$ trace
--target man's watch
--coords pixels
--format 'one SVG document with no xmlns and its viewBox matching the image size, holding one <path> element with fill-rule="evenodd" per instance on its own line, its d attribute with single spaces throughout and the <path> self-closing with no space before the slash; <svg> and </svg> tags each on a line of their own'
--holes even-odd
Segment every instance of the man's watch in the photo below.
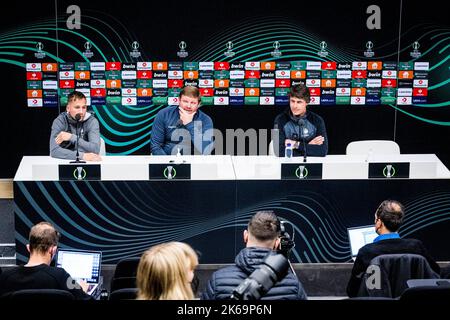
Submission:
<svg viewBox="0 0 450 320">
<path fill-rule="evenodd" d="M 300 142 L 298 141 L 297 140 L 294 144 L 294 148 L 296 149 L 300 148 L 299 147 Z"/>
</svg>

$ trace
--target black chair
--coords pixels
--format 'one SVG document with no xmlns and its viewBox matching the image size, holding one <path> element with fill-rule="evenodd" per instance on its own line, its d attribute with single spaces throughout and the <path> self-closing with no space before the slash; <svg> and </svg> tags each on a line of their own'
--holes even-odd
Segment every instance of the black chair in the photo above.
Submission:
<svg viewBox="0 0 450 320">
<path fill-rule="evenodd" d="M 408 287 L 407 280 L 412 279 L 432 279 L 439 278 L 439 275 L 432 270 L 426 259 L 422 256 L 414 254 L 387 254 L 375 257 L 371 262 L 367 270 L 362 279 L 358 294 L 360 296 L 398 298 Z"/>
<path fill-rule="evenodd" d="M 137 269 L 140 259 L 139 257 L 134 257 L 132 258 L 128 258 L 120 260 L 117 264 L 113 277 L 111 281 L 111 292 L 121 289 L 128 288 L 136 288 L 136 275 Z"/>
<path fill-rule="evenodd" d="M 117 263 L 113 278 L 132 277 L 136 277 L 137 268 L 139 263 L 140 259 L 139 257 L 134 257 L 132 258 L 126 258 L 121 260 Z"/>
<path fill-rule="evenodd" d="M 111 282 L 111 292 L 121 289 L 128 288 L 136 288 L 136 277 L 121 277 L 117 278 L 113 278 Z"/>
<path fill-rule="evenodd" d="M 122 300 L 135 300 L 137 296 L 138 289 L 136 288 L 125 288 L 113 291 L 112 291 L 109 297 L 109 300 L 113 301 Z"/>
<path fill-rule="evenodd" d="M 426 301 L 431 302 L 450 302 L 450 285 L 442 285 L 444 286 L 436 285 L 432 286 L 419 286 L 406 289 L 401 295 L 399 300 L 403 301 L 422 302 Z"/>
<path fill-rule="evenodd" d="M 44 301 L 68 301 L 75 300 L 75 297 L 69 291 L 56 289 L 26 289 L 13 292 L 9 295 L 9 300 L 23 300 Z"/>
</svg>

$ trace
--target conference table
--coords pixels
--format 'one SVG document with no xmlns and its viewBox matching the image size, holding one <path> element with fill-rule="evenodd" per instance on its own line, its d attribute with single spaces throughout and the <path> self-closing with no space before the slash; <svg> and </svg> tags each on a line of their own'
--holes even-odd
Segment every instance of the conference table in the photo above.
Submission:
<svg viewBox="0 0 450 320">
<path fill-rule="evenodd" d="M 400 232 L 401 236 L 421 239 L 436 260 L 450 260 L 450 232 L 450 172 L 435 154 L 393 154 L 382 155 L 330 155 L 323 157 L 293 158 L 289 159 L 267 156 L 104 156 L 101 162 L 75 163 L 46 156 L 23 156 L 14 180 L 16 261 L 21 264 L 28 259 L 26 248 L 30 226 L 41 221 L 52 222 L 61 233 L 60 247 L 83 250 L 100 250 L 103 254 L 102 263 L 115 263 L 123 258 L 137 256 L 154 244 L 170 241 L 183 241 L 192 245 L 200 254 L 200 263 L 232 263 L 237 252 L 244 247 L 242 234 L 250 217 L 259 210 L 273 210 L 283 220 L 287 221 L 286 228 L 295 243 L 290 255 L 292 262 L 348 262 L 351 258 L 347 228 L 373 224 L 375 211 L 381 201 L 388 199 L 398 200 L 406 206 L 406 217 Z"/>
</svg>

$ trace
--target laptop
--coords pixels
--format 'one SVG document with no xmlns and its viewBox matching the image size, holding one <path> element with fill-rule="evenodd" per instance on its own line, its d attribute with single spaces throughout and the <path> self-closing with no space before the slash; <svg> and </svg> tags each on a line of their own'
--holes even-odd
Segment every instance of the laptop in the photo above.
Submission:
<svg viewBox="0 0 450 320">
<path fill-rule="evenodd" d="M 56 266 L 63 268 L 68 272 L 73 279 L 78 280 L 84 280 L 88 285 L 87 295 L 88 294 L 95 297 L 101 290 L 102 277 L 100 276 L 101 272 L 101 265 L 102 251 L 87 251 L 81 250 L 59 249 L 56 258 Z"/>
<path fill-rule="evenodd" d="M 347 228 L 348 232 L 349 239 L 352 259 L 355 260 L 357 255 L 360 248 L 369 243 L 373 243 L 373 240 L 379 235 L 375 231 L 374 225 L 366 225 L 368 226 L 363 226 Z"/>
</svg>

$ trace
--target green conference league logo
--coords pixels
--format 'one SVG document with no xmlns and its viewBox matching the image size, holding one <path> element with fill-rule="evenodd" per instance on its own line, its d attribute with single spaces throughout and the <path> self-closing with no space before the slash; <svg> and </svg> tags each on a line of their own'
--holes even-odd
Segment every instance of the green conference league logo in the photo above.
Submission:
<svg viewBox="0 0 450 320">
<path fill-rule="evenodd" d="M 167 163 L 165 164 L 149 164 L 149 179 L 152 180 L 191 180 L 191 164 L 183 164 Z"/>
<path fill-rule="evenodd" d="M 73 180 L 77 181 L 90 180 L 101 180 L 101 166 L 97 164 L 69 164 L 65 165 L 58 165 L 59 176 L 59 180 Z"/>
<path fill-rule="evenodd" d="M 305 180 L 318 179 L 322 179 L 323 164 L 319 163 L 308 163 L 300 162 L 298 163 L 288 163 L 290 164 L 285 163 L 281 164 L 281 179 L 290 180 Z M 302 161 L 302 157 L 299 161 Z"/>
<path fill-rule="evenodd" d="M 369 163 L 369 178 L 393 179 L 400 178 L 409 178 L 410 174 L 410 162 L 394 162 L 392 163 Z"/>
</svg>

